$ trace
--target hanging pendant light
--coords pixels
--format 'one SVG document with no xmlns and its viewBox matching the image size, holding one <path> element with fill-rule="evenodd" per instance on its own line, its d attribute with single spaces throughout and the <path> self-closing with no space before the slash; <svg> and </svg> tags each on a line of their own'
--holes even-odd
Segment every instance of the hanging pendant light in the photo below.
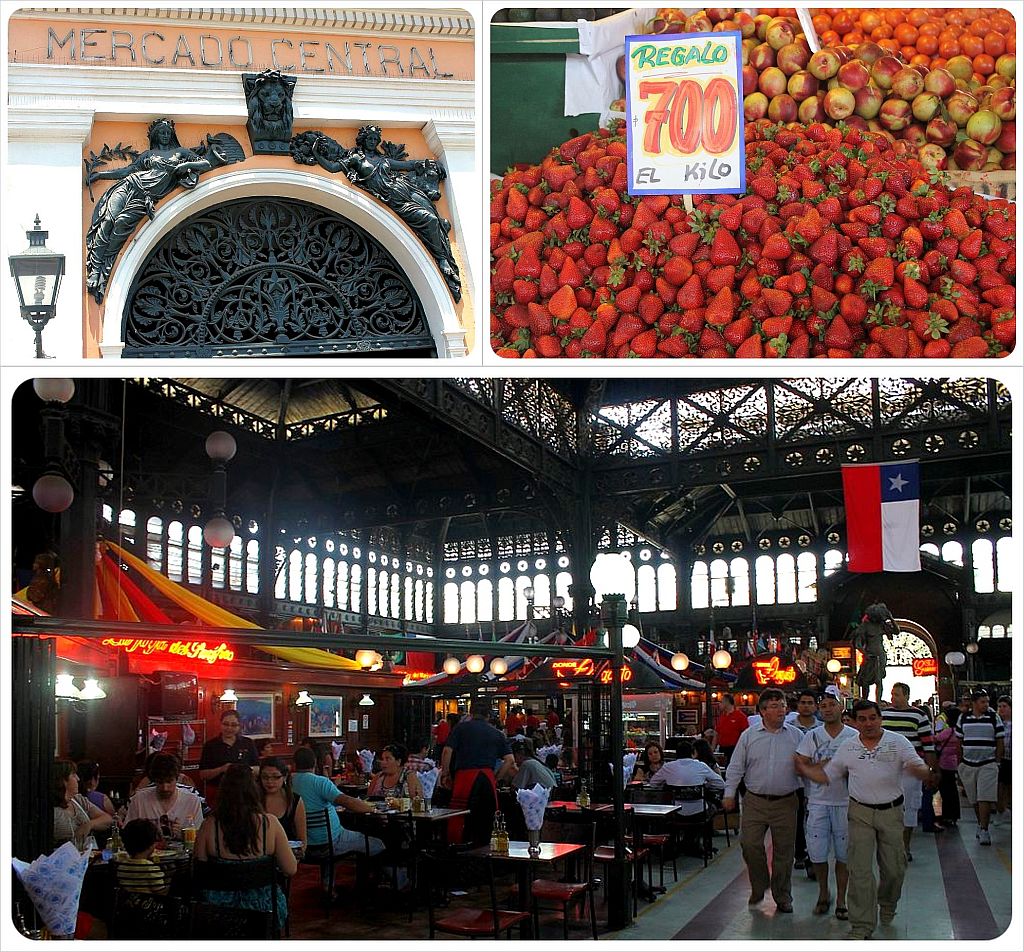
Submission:
<svg viewBox="0 0 1024 952">
<path fill-rule="evenodd" d="M 102 699 L 106 697 L 106 693 L 102 690 L 97 679 L 93 678 L 87 678 L 80 693 L 81 699 L 85 700 Z"/>
<path fill-rule="evenodd" d="M 294 702 L 296 706 L 307 706 L 312 704 L 313 700 L 306 690 L 302 689 L 299 693 Z"/>
<path fill-rule="evenodd" d="M 450 656 L 445 659 L 443 665 L 443 669 L 445 673 L 451 676 L 458 674 L 461 669 L 461 663 L 457 657 Z"/>
<path fill-rule="evenodd" d="M 683 652 L 678 652 L 673 654 L 670 660 L 670 664 L 673 669 L 677 671 L 684 671 L 689 665 L 689 657 Z"/>
<path fill-rule="evenodd" d="M 497 676 L 501 676 L 507 673 L 508 669 L 508 665 L 504 657 L 499 656 L 492 659 L 489 666 L 491 673 Z"/>
<path fill-rule="evenodd" d="M 62 698 L 77 699 L 81 697 L 81 692 L 74 684 L 72 675 L 67 673 L 63 673 L 56 676 L 55 689 L 55 697 Z"/>
<path fill-rule="evenodd" d="M 233 688 L 228 687 L 219 698 L 219 701 L 223 703 L 234 703 L 238 701 L 238 698 Z"/>
<path fill-rule="evenodd" d="M 358 702 L 358 706 L 374 706 L 375 704 L 369 693 L 364 693 L 361 698 Z"/>
<path fill-rule="evenodd" d="M 472 654 L 466 660 L 466 666 L 468 671 L 475 674 L 482 672 L 485 666 L 485 662 L 483 656 L 476 654 Z"/>
</svg>

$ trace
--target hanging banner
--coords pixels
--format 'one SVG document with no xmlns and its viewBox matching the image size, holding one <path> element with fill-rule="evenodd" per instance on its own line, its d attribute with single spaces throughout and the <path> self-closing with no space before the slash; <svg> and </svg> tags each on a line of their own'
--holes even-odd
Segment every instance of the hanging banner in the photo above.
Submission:
<svg viewBox="0 0 1024 952">
<path fill-rule="evenodd" d="M 633 195 L 744 193 L 745 189 L 745 154 L 743 126 L 741 33 L 737 31 L 626 37 L 627 146 L 628 192 Z"/>
</svg>

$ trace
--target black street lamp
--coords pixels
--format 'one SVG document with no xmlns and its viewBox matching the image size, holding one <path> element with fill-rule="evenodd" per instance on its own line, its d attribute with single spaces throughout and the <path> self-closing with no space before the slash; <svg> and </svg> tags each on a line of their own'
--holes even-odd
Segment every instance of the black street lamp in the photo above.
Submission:
<svg viewBox="0 0 1024 952">
<path fill-rule="evenodd" d="M 49 232 L 42 229 L 38 213 L 34 220 L 35 228 L 26 232 L 30 246 L 19 254 L 9 256 L 9 265 L 17 286 L 21 315 L 33 328 L 35 335 L 35 357 L 40 360 L 46 357 L 42 349 L 41 337 L 43 329 L 55 314 L 57 297 L 65 266 L 65 255 L 51 252 L 45 244 Z"/>
</svg>

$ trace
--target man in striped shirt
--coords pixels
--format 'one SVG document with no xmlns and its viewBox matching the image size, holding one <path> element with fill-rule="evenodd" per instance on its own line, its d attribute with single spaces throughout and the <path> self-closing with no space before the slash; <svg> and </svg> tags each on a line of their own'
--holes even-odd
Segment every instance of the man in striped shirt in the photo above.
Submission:
<svg viewBox="0 0 1024 952">
<path fill-rule="evenodd" d="M 924 784 L 930 788 L 935 772 L 936 762 L 930 718 L 926 712 L 909 704 L 910 688 L 906 683 L 898 682 L 892 686 L 891 695 L 892 704 L 882 712 L 883 729 L 905 736 L 912 744 L 916 754 L 924 760 L 930 769 L 930 779 Z M 910 849 L 911 838 L 918 821 L 918 812 L 921 806 L 923 793 L 921 781 L 906 772 L 902 779 L 904 791 L 904 827 L 903 838 L 908 863 L 913 859 Z"/>
<path fill-rule="evenodd" d="M 990 845 L 989 821 L 991 812 L 998 796 L 998 779 L 999 763 L 1003 755 L 1005 729 L 1001 719 L 989 709 L 989 698 L 986 691 L 976 690 L 971 694 L 972 710 L 960 718 L 955 729 L 956 736 L 961 740 L 961 761 L 958 772 L 966 794 L 976 813 L 979 828 L 976 835 L 981 845 Z"/>
</svg>

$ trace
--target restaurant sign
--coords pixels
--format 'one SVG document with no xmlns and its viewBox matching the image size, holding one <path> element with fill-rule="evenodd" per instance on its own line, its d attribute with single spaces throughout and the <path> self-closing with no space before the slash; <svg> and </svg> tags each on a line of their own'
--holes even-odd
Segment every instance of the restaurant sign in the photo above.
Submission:
<svg viewBox="0 0 1024 952">
<path fill-rule="evenodd" d="M 914 677 L 936 676 L 938 673 L 938 662 L 936 658 L 931 657 L 925 658 L 914 658 L 912 661 L 912 671 Z"/>
<path fill-rule="evenodd" d="M 757 684 L 764 686 L 778 686 L 791 684 L 797 680 L 797 669 L 792 665 L 782 666 L 779 656 L 772 656 L 771 658 L 753 661 L 751 665 Z"/>
<path fill-rule="evenodd" d="M 223 642 L 215 646 L 209 646 L 205 641 L 195 642 L 163 639 L 108 638 L 102 641 L 103 645 L 120 649 L 129 654 L 137 653 L 146 656 L 154 654 L 168 654 L 192 660 L 204 661 L 210 665 L 220 661 L 233 661 L 236 653 Z"/>
<path fill-rule="evenodd" d="M 609 684 L 612 679 L 611 667 L 607 664 L 598 672 L 595 666 L 594 660 L 590 658 L 582 659 L 559 659 L 551 662 L 552 673 L 559 678 L 571 678 L 594 677 L 596 672 L 598 682 L 602 684 Z M 624 665 L 621 671 L 620 678 L 620 683 L 626 683 L 632 680 L 633 676 L 632 671 L 628 665 Z"/>
</svg>

